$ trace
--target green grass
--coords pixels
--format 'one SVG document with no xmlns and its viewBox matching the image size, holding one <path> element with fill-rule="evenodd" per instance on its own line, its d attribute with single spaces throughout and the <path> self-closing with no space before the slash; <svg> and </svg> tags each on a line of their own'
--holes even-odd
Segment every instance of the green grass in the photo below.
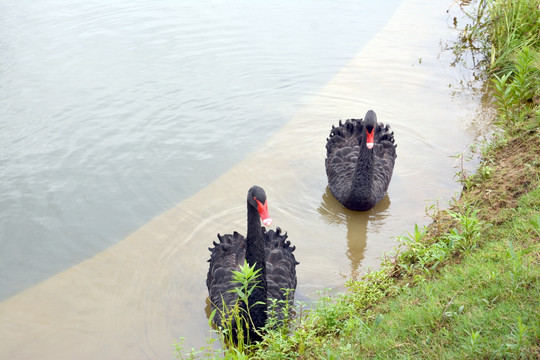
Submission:
<svg viewBox="0 0 540 360">
<path fill-rule="evenodd" d="M 538 49 L 540 45 L 540 38 L 538 34 L 540 30 L 539 10 L 540 0 L 479 0 L 474 7 L 475 11 L 467 16 L 472 20 L 461 32 L 460 41 L 455 48 L 457 57 L 461 60 L 463 52 L 472 52 L 485 60 L 479 64 L 485 72 L 490 74 L 497 73 L 507 73 L 514 70 L 515 56 L 522 48 L 526 47 Z"/>
<path fill-rule="evenodd" d="M 523 47 L 517 54 L 514 68 L 500 76 L 494 74 L 492 80 L 497 108 L 500 118 L 498 124 L 504 126 L 507 130 L 517 133 L 523 130 L 521 124 L 527 124 L 526 118 L 534 116 L 534 113 L 538 111 L 538 104 L 534 101 L 538 97 L 539 79 L 539 64 L 535 64 L 538 54 L 531 50 L 527 47 Z M 531 123 L 532 126 L 537 127 L 540 125 L 538 121 Z"/>
<path fill-rule="evenodd" d="M 371 320 L 362 321 L 363 325 L 351 334 L 334 339 L 333 355 L 337 358 L 344 344 L 353 344 L 349 358 L 368 357 L 387 359 L 411 358 L 434 359 L 487 358 L 533 358 L 540 350 L 538 339 L 540 328 L 538 313 L 540 306 L 540 297 L 538 257 L 540 246 L 537 231 L 530 220 L 537 218 L 540 212 L 540 187 L 520 200 L 519 206 L 502 225 L 491 227 L 482 234 L 482 249 L 471 252 L 453 264 L 442 268 L 434 278 L 420 282 L 414 287 L 407 287 L 401 294 L 372 308 Z M 317 351 L 311 354 L 314 358 L 324 358 L 324 352 Z M 350 318 L 350 323 L 358 323 L 360 319 Z M 375 325 L 375 318 L 381 320 Z M 344 328 L 351 326 L 345 323 Z"/>
</svg>

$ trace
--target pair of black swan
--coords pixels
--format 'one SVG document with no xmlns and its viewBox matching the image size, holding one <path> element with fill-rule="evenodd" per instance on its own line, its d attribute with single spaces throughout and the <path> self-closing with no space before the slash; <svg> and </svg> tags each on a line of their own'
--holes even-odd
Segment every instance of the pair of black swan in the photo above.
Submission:
<svg viewBox="0 0 540 360">
<path fill-rule="evenodd" d="M 257 286 L 247 299 L 250 305 L 258 303 L 249 311 L 254 325 L 244 328 L 249 337 L 247 341 L 261 341 L 260 330 L 266 325 L 268 305 L 272 299 L 289 301 L 292 305 L 297 282 L 296 269 L 297 262 L 293 253 L 295 249 L 287 239 L 287 234 L 282 234 L 281 229 L 267 231 L 261 225 L 261 218 L 265 226 L 269 226 L 272 222 L 269 216 L 265 190 L 257 186 L 249 188 L 247 199 L 247 234 L 245 238 L 236 232 L 222 236 L 218 234 L 219 243 L 215 242 L 211 250 L 210 264 L 206 282 L 212 309 L 218 309 L 214 321 L 218 326 L 223 324 L 222 315 L 238 301 L 237 293 L 229 291 L 236 286 L 232 281 L 232 271 L 237 271 L 245 259 L 249 265 L 261 270 Z M 387 190 L 392 175 L 396 154 L 393 133 L 388 126 L 378 124 L 375 113 L 370 109 L 363 120 L 351 119 L 339 123 L 338 127 L 333 126 L 326 144 L 327 158 L 325 162 L 330 191 L 344 206 L 352 210 L 363 211 L 373 208 L 383 197 Z"/>
</svg>

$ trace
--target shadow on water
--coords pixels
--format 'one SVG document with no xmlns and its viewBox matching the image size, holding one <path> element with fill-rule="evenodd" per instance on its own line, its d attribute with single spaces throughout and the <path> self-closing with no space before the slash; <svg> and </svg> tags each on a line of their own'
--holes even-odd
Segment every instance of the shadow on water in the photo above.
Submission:
<svg viewBox="0 0 540 360">
<path fill-rule="evenodd" d="M 325 222 L 331 225 L 346 227 L 347 249 L 346 254 L 350 262 L 351 272 L 343 277 L 355 280 L 361 275 L 361 266 L 365 256 L 365 252 L 368 240 L 368 228 L 370 224 L 375 227 L 379 226 L 384 223 L 385 219 L 388 215 L 387 211 L 391 203 L 388 194 L 371 210 L 363 212 L 353 211 L 346 208 L 332 195 L 328 187 L 322 196 L 322 200 L 317 210 Z"/>
</svg>

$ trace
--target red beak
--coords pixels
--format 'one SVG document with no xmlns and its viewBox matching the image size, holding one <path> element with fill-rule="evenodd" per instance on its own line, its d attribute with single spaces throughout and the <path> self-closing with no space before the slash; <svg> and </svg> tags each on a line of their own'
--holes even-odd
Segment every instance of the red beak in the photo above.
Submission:
<svg viewBox="0 0 540 360">
<path fill-rule="evenodd" d="M 368 149 L 372 149 L 374 145 L 374 132 L 375 128 L 373 128 L 371 132 L 367 131 L 367 128 L 366 130 L 367 138 L 366 142 L 366 146 Z"/>
<path fill-rule="evenodd" d="M 262 220 L 262 221 L 265 226 L 269 226 L 272 224 L 272 220 L 269 215 L 267 203 L 266 201 L 264 204 L 255 198 L 258 207 L 258 211 Z"/>
</svg>

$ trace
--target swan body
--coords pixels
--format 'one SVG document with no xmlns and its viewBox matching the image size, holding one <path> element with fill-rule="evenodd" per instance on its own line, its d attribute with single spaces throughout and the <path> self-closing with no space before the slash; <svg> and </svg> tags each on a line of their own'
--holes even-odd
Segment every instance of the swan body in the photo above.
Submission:
<svg viewBox="0 0 540 360">
<path fill-rule="evenodd" d="M 374 207 L 384 196 L 387 190 L 392 176 L 396 156 L 396 145 L 394 141 L 394 135 L 389 126 L 377 122 L 375 111 L 369 110 L 366 114 L 364 119 L 349 119 L 344 122 L 340 121 L 337 127 L 333 126 L 326 144 L 327 154 L 325 163 L 329 189 L 335 198 L 348 209 L 359 211 L 365 211 Z"/>
<path fill-rule="evenodd" d="M 218 309 L 213 321 L 219 326 L 223 324 L 222 316 L 226 313 L 227 309 L 233 307 L 238 300 L 237 294 L 229 291 L 238 285 L 232 283 L 232 271 L 239 271 L 239 265 L 243 265 L 245 259 L 251 267 L 255 263 L 256 269 L 260 269 L 257 286 L 248 298 L 250 306 L 250 315 L 257 330 L 262 329 L 266 323 L 268 305 L 272 299 L 289 301 L 292 305 L 297 281 L 295 266 L 298 264 L 293 253 L 295 249 L 279 227 L 275 230 L 267 230 L 261 226 L 261 218 L 267 227 L 272 223 L 267 210 L 266 194 L 263 189 L 254 185 L 248 192 L 247 204 L 248 212 L 248 222 L 246 238 L 236 231 L 232 234 L 218 235 L 219 242 L 214 242 L 214 247 L 209 249 L 211 253 L 209 261 L 209 269 L 206 282 L 212 309 Z M 261 340 L 259 331 L 249 328 L 249 338 L 252 342 Z M 278 319 L 282 318 L 281 312 L 277 311 Z M 263 303 L 252 307 L 258 301 Z M 285 289 L 290 289 L 288 296 Z"/>
</svg>

